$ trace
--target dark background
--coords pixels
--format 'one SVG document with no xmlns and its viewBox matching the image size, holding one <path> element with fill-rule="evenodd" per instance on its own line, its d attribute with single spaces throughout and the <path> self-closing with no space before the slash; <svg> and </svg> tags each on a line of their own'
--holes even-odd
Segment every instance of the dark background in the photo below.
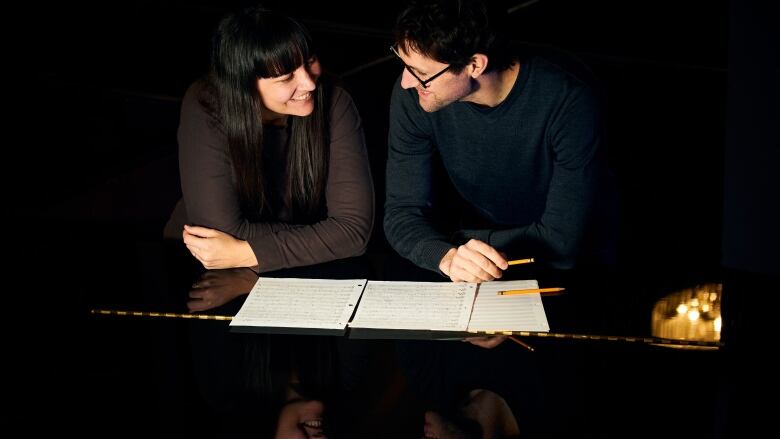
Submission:
<svg viewBox="0 0 780 439">
<path fill-rule="evenodd" d="M 4 359 L 14 411 L 2 417 L 4 423 L 21 419 L 33 430 L 47 428 L 46 419 L 61 430 L 90 431 L 92 426 L 118 428 L 119 434 L 143 434 L 179 419 L 192 419 L 182 431 L 198 435 L 198 404 L 182 397 L 182 388 L 161 388 L 160 367 L 182 354 L 170 351 L 177 331 L 167 322 L 93 321 L 84 309 L 153 301 L 169 288 L 157 274 L 163 258 L 155 243 L 179 194 L 176 154 L 179 100 L 189 84 L 206 71 L 210 32 L 223 12 L 249 2 L 201 0 L 34 4 L 8 9 L 5 92 L 10 112 L 2 173 L 7 223 L 5 233 L 10 264 L 7 297 L 13 318 L 3 320 L 11 354 Z M 628 271 L 651 279 L 672 271 L 706 278 L 721 277 L 724 267 L 732 271 L 736 293 L 777 286 L 778 177 L 773 169 L 778 159 L 777 120 L 777 31 L 769 24 L 776 11 L 757 2 L 717 1 L 651 2 L 540 0 L 512 12 L 516 42 L 551 45 L 579 56 L 592 68 L 605 92 L 609 155 L 621 195 L 620 264 Z M 345 2 L 269 2 L 265 5 L 300 16 L 315 36 L 324 66 L 344 79 L 362 115 L 376 182 L 378 218 L 369 253 L 379 260 L 389 250 L 380 229 L 388 97 L 400 67 L 387 58 L 391 26 L 400 7 L 396 2 L 353 5 Z M 683 429 L 691 437 L 712 437 L 725 430 L 746 380 L 722 378 L 718 370 L 741 374 L 745 369 L 711 369 L 710 358 L 665 353 L 646 364 L 645 354 L 628 349 L 614 379 L 630 381 L 654 367 L 707 371 L 701 380 L 716 380 L 727 393 L 716 395 L 717 384 L 701 382 L 688 401 L 651 379 L 637 389 L 664 395 L 661 407 L 639 395 L 625 401 L 608 401 L 622 419 L 613 425 L 597 406 L 613 396 L 626 397 L 619 383 L 605 383 L 614 393 L 595 399 L 587 413 L 601 415 L 591 436 L 622 436 L 619 427 L 656 410 L 703 415 L 701 430 Z M 743 329 L 747 305 L 738 303 L 733 328 Z M 505 2 L 509 9 L 525 2 Z"/>
</svg>

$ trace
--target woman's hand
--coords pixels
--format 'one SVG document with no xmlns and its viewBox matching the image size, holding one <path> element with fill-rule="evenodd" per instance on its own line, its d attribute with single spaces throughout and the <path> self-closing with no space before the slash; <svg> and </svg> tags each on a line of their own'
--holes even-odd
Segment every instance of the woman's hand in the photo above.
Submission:
<svg viewBox="0 0 780 439">
<path fill-rule="evenodd" d="M 193 284 L 189 295 L 190 299 L 187 304 L 188 308 L 191 312 L 203 311 L 220 306 L 243 294 L 248 294 L 255 284 L 259 276 L 249 269 L 228 269 L 226 270 L 215 270 L 204 273 L 198 281 Z"/>
<path fill-rule="evenodd" d="M 213 229 L 202 227 L 184 225 L 183 238 L 185 244 L 194 257 L 200 261 L 206 269 L 217 269 L 251 267 L 258 265 L 257 259 L 247 241 L 240 240 L 226 233 Z"/>
</svg>

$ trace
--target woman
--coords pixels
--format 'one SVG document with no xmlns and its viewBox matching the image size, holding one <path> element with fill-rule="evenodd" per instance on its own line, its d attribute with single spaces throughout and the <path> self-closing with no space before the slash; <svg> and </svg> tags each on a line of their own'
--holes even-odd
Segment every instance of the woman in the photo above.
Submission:
<svg viewBox="0 0 780 439">
<path fill-rule="evenodd" d="M 193 370 L 200 393 L 208 407 L 215 436 L 222 437 L 301 438 L 312 437 L 324 438 L 342 423 L 337 398 L 343 394 L 343 365 L 337 351 L 338 341 L 331 337 L 276 334 L 229 334 L 224 325 L 205 324 L 201 321 L 190 321 L 190 345 L 192 349 Z M 204 284 L 205 298 L 211 294 L 235 296 L 248 293 L 257 281 L 258 275 L 247 268 L 208 270 L 198 280 L 197 284 Z M 192 299 L 187 306 L 198 312 L 201 300 Z M 230 306 L 240 306 L 234 301 L 219 313 L 235 314 L 237 309 L 226 310 Z"/>
<path fill-rule="evenodd" d="M 360 118 L 350 96 L 344 90 L 325 81 L 309 35 L 300 23 L 286 16 L 254 7 L 227 16 L 220 23 L 214 35 L 210 72 L 207 78 L 193 84 L 184 96 L 178 133 L 179 159 L 183 198 L 176 207 L 165 229 L 166 237 L 182 237 L 191 254 L 208 269 L 251 267 L 258 273 L 299 266 L 310 265 L 363 254 L 373 225 L 373 188 Z"/>
</svg>

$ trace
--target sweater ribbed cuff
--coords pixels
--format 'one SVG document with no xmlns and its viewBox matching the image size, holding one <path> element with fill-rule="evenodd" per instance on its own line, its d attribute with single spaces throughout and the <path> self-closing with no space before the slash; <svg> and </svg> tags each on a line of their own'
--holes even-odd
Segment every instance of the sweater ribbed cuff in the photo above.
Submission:
<svg viewBox="0 0 780 439">
<path fill-rule="evenodd" d="M 420 245 L 416 252 L 416 256 L 411 261 L 421 267 L 444 275 L 439 268 L 439 264 L 444 256 L 450 249 L 454 247 L 451 243 L 444 241 L 430 241 Z"/>
</svg>

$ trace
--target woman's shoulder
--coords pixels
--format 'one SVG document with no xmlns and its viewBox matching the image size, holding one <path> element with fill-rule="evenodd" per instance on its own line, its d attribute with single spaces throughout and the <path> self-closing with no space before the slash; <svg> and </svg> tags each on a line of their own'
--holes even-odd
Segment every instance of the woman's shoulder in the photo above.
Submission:
<svg viewBox="0 0 780 439">
<path fill-rule="evenodd" d="M 200 78 L 189 85 L 182 99 L 181 108 L 181 118 L 192 118 L 200 120 L 205 117 L 213 122 L 218 119 L 215 92 L 213 86 L 204 78 Z"/>
<path fill-rule="evenodd" d="M 207 81 L 203 78 L 199 78 L 191 83 L 188 87 L 183 96 L 183 102 L 187 102 L 196 103 L 203 99 L 207 95 L 206 91 L 207 87 Z"/>
<path fill-rule="evenodd" d="M 328 87 L 324 90 L 326 99 L 329 103 L 324 107 L 329 109 L 327 117 L 329 120 L 330 138 L 332 142 L 354 135 L 355 132 L 362 130 L 362 121 L 356 105 L 347 89 L 339 84 L 332 84 L 323 84 L 323 87 Z"/>
<path fill-rule="evenodd" d="M 350 92 L 348 87 L 339 82 L 331 80 L 325 83 L 327 100 L 329 103 L 331 117 L 342 117 L 348 114 L 352 114 L 359 118 L 358 109 L 356 103 Z"/>
<path fill-rule="evenodd" d="M 330 95 L 331 110 L 335 112 L 339 109 L 343 109 L 354 105 L 354 101 L 351 95 L 343 85 L 330 83 L 332 84 L 326 84 L 327 90 Z"/>
</svg>

